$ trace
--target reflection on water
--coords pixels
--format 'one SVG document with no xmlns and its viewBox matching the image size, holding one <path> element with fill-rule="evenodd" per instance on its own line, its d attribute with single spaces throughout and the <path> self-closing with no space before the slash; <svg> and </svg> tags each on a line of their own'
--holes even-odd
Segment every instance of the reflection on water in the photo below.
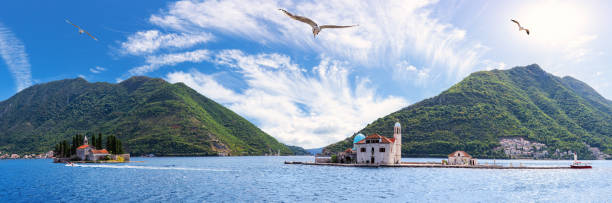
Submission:
<svg viewBox="0 0 612 203">
<path fill-rule="evenodd" d="M 336 202 L 348 201 L 394 202 L 448 201 L 459 202 L 479 201 L 495 202 L 555 201 L 566 202 L 603 202 L 612 200 L 612 161 L 591 161 L 594 168 L 589 170 L 570 170 L 566 169 L 544 170 L 514 170 L 434 168 L 364 168 L 319 166 L 285 165 L 283 161 L 313 161 L 313 157 L 176 157 L 170 158 L 132 158 L 143 163 L 111 164 L 78 164 L 74 167 L 67 167 L 63 164 L 54 164 L 49 160 L 0 160 L 0 202 L 37 201 L 96 201 L 103 202 L 178 201 L 249 202 L 274 201 L 293 202 L 297 201 Z M 528 160 L 482 160 L 478 163 L 535 166 L 568 166 L 572 161 Z M 441 159 L 411 159 L 402 160 L 407 162 L 418 161 L 440 162 Z"/>
</svg>

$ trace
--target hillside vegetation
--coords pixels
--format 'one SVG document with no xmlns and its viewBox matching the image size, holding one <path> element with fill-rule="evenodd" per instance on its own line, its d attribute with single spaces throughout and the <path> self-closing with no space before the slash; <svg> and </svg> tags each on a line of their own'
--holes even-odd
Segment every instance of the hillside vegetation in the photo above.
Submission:
<svg viewBox="0 0 612 203">
<path fill-rule="evenodd" d="M 378 133 L 391 137 L 394 122 L 398 121 L 402 124 L 403 140 L 402 153 L 406 156 L 445 156 L 455 150 L 464 150 L 476 157 L 505 157 L 502 151 L 493 149 L 500 146 L 499 139 L 506 137 L 521 137 L 548 145 L 548 151 L 578 151 L 580 158 L 593 158 L 586 145 L 600 148 L 604 153 L 612 154 L 612 102 L 604 98 L 586 84 L 571 77 L 560 78 L 547 73 L 536 64 L 523 67 L 516 67 L 509 70 L 497 70 L 476 72 L 437 96 L 419 102 L 376 120 L 359 131 L 365 134 Z M 351 147 L 352 136 L 344 140 L 326 147 L 326 152 L 335 152 Z"/>
<path fill-rule="evenodd" d="M 90 83 L 81 78 L 56 81 L 32 86 L 20 92 L 7 100 L 0 102 L 0 151 L 19 153 L 36 153 L 51 150 L 56 143 L 78 134 L 92 135 L 96 134 L 113 135 L 124 141 L 123 146 L 126 151 L 135 155 L 144 154 L 152 154 L 168 156 L 217 155 L 263 155 L 272 151 L 276 153 L 280 150 L 281 154 L 294 154 L 289 148 L 264 132 L 242 117 L 181 83 L 171 84 L 163 80 L 144 77 L 133 77 L 118 84 L 100 83 Z"/>
</svg>

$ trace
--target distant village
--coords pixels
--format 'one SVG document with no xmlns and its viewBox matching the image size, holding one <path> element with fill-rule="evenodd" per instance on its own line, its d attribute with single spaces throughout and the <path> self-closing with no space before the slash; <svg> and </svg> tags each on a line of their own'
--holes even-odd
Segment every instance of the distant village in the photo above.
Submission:
<svg viewBox="0 0 612 203">
<path fill-rule="evenodd" d="M 548 147 L 544 144 L 527 140 L 523 138 L 504 138 L 500 140 L 500 147 L 494 149 L 496 150 L 501 150 L 505 153 L 508 158 L 517 159 L 565 159 L 573 157 L 574 152 L 570 150 L 566 151 L 562 151 L 556 148 L 554 151 L 549 151 Z M 595 159 L 602 160 L 611 158 L 610 155 L 603 153 L 596 147 L 592 147 L 588 145 L 587 146 Z"/>
<path fill-rule="evenodd" d="M 510 158 L 516 159 L 525 158 L 533 158 L 537 159 L 549 157 L 549 153 L 546 149 L 547 147 L 545 144 L 536 142 L 531 142 L 523 138 L 504 138 L 500 140 L 500 147 L 493 149 L 496 150 L 502 150 Z"/>
<path fill-rule="evenodd" d="M 0 159 L 43 159 L 54 158 L 54 152 L 52 151 L 46 152 L 48 153 L 34 154 L 26 154 L 22 156 L 22 155 L 11 153 L 4 152 L 0 151 Z"/>
</svg>

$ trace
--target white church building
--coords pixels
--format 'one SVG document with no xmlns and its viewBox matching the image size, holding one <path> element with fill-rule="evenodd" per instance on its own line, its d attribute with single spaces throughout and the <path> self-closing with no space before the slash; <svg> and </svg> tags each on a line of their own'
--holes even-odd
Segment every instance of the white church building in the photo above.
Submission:
<svg viewBox="0 0 612 203">
<path fill-rule="evenodd" d="M 359 164 L 397 164 L 401 163 L 401 126 L 399 122 L 395 122 L 394 129 L 393 138 L 389 138 L 382 136 L 378 134 L 373 134 L 366 137 L 361 140 L 354 143 L 354 148 L 356 151 L 357 156 L 356 162 Z M 359 135 L 355 137 L 364 137 Z"/>
</svg>

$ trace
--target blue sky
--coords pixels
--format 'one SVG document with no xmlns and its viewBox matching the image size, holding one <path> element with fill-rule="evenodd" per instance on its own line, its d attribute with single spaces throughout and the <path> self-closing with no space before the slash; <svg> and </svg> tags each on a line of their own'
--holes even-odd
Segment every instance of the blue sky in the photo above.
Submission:
<svg viewBox="0 0 612 203">
<path fill-rule="evenodd" d="M 149 1 L 24 1 L 2 1 L 0 11 L 0 100 L 7 99 L 18 91 L 31 85 L 60 79 L 82 77 L 89 81 L 119 82 L 135 75 L 163 78 L 173 83 L 182 82 L 245 117 L 282 142 L 309 148 L 323 146 L 345 138 L 374 120 L 423 99 L 437 95 L 474 71 L 509 68 L 537 63 L 545 70 L 558 76 L 571 76 L 588 83 L 607 98 L 612 98 L 610 60 L 611 30 L 604 19 L 610 19 L 611 2 L 607 1 L 334 1 L 327 2 L 299 1 Z M 309 17 L 320 24 L 360 24 L 356 28 L 324 30 L 314 39 L 308 25 L 289 19 L 278 8 Z M 66 23 L 67 18 L 95 36 L 99 41 L 78 34 L 77 29 Z M 509 21 L 513 17 L 532 31 L 527 35 Z"/>
</svg>

